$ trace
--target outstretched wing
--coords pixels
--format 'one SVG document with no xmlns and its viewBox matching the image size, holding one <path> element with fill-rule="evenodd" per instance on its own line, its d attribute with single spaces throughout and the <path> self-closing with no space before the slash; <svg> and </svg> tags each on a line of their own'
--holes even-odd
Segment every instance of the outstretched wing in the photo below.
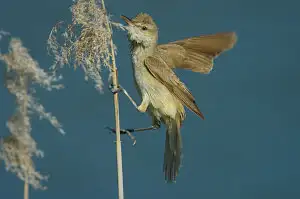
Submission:
<svg viewBox="0 0 300 199">
<path fill-rule="evenodd" d="M 212 70 L 213 66 L 213 62 L 216 57 L 223 52 L 232 48 L 235 44 L 237 40 L 237 36 L 233 31 L 228 33 L 221 33 L 210 35 L 205 35 L 197 37 L 186 38 L 186 39 L 176 41 L 166 44 L 158 45 L 157 49 L 163 57 L 162 58 L 167 61 L 168 66 L 173 68 L 177 67 L 179 68 L 188 69 L 193 71 L 207 74 Z"/>
<path fill-rule="evenodd" d="M 192 94 L 186 87 L 179 79 L 170 67 L 168 67 L 164 61 L 156 54 L 153 56 L 149 56 L 144 62 L 146 67 L 152 75 L 154 77 L 164 85 L 166 86 L 169 91 L 187 107 L 196 114 L 203 119 L 205 119 L 203 115 L 200 111 L 198 107 L 195 102 L 195 100 Z"/>
</svg>

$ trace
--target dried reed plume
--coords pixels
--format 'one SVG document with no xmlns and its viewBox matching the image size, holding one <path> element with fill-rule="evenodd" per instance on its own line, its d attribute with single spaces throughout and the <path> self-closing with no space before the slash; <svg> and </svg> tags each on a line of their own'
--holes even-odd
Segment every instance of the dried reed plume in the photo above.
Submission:
<svg viewBox="0 0 300 199">
<path fill-rule="evenodd" d="M 110 76 L 115 90 L 118 84 L 117 77 L 117 70 L 115 60 L 116 47 L 113 42 L 112 37 L 112 25 L 118 28 L 124 29 L 124 27 L 120 24 L 112 22 L 106 12 L 104 1 L 99 2 L 96 0 L 77 0 L 71 8 L 72 16 L 72 23 L 66 26 L 65 30 L 59 30 L 64 22 L 60 22 L 52 29 L 48 39 L 48 48 L 50 52 L 55 58 L 55 62 L 52 68 L 55 70 L 59 67 L 66 65 L 74 65 L 74 68 L 80 66 L 84 69 L 86 81 L 90 77 L 95 83 L 95 88 L 101 92 L 103 88 L 103 83 L 101 75 L 101 69 L 107 67 L 110 71 Z M 119 106 L 118 97 L 118 93 L 114 93 L 115 116 L 116 128 L 116 145 L 117 157 L 118 179 L 118 185 L 119 199 L 124 199 L 123 182 L 122 157 L 120 135 Z"/>
<path fill-rule="evenodd" d="M 0 140 L 1 141 L 1 157 L 4 161 L 6 164 L 6 169 L 14 173 L 22 180 L 33 186 L 34 188 L 39 189 L 44 189 L 47 187 L 42 186 L 40 182 L 40 181 L 45 180 L 47 180 L 47 176 L 44 176 L 35 170 L 35 166 L 33 162 L 27 147 L 21 142 L 13 135 L 12 135 Z"/>
<path fill-rule="evenodd" d="M 112 24 L 120 28 L 124 27 L 120 24 L 110 22 L 105 10 L 101 5 L 94 0 L 79 0 L 71 6 L 72 18 L 72 23 L 63 28 L 64 21 L 57 23 L 51 30 L 48 40 L 48 49 L 50 54 L 56 59 L 52 69 L 56 69 L 65 65 L 73 65 L 74 67 L 81 66 L 85 73 L 85 79 L 91 78 L 95 83 L 95 87 L 98 91 L 102 91 L 103 87 L 103 83 L 101 73 L 102 68 L 105 67 L 112 69 L 112 51 L 116 52 L 116 48 L 114 44 L 112 50 L 110 43 L 111 34 L 108 30 Z"/>
<path fill-rule="evenodd" d="M 35 90 L 29 87 L 32 84 L 37 84 L 49 90 L 62 88 L 62 85 L 56 83 L 62 78 L 52 75 L 48 75 L 30 55 L 27 49 L 22 44 L 21 40 L 12 37 L 9 44 L 9 50 L 7 54 L 0 54 L 0 60 L 6 64 L 5 79 L 5 85 L 10 93 L 16 97 L 16 104 L 17 106 L 15 112 L 7 123 L 7 127 L 12 135 L 1 140 L 0 158 L 4 160 L 6 167 L 6 169 L 16 174 L 19 178 L 37 189 L 41 189 L 46 188 L 41 185 L 40 181 L 48 178 L 35 171 L 34 163 L 31 158 L 35 156 L 39 157 L 43 156 L 42 151 L 37 148 L 37 144 L 31 135 L 31 128 L 30 117 L 32 113 L 36 113 L 40 118 L 48 120 L 59 132 L 64 133 L 62 126 L 54 116 L 50 113 L 46 112 L 44 107 L 34 97 Z"/>
</svg>

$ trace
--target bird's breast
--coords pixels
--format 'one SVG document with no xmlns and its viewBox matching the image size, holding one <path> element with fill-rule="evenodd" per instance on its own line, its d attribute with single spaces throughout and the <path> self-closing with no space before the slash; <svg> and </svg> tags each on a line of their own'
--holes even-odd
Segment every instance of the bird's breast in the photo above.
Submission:
<svg viewBox="0 0 300 199">
<path fill-rule="evenodd" d="M 167 88 L 167 87 L 159 81 L 152 75 L 144 64 L 145 57 L 141 56 L 134 57 L 134 53 L 132 59 L 133 65 L 133 69 L 135 82 L 138 90 L 142 98 L 147 97 L 150 101 L 149 111 L 158 118 L 166 116 L 171 117 L 175 117 L 178 107 L 183 106 L 179 102 Z"/>
<path fill-rule="evenodd" d="M 134 76 L 135 81 L 137 86 L 140 91 L 140 94 L 143 95 L 147 93 L 150 93 L 150 95 L 153 93 L 150 91 L 154 91 L 155 87 L 157 87 L 159 82 L 152 76 L 144 64 L 145 59 L 148 57 L 149 53 L 149 52 L 142 47 L 135 47 L 132 53 L 132 61 Z"/>
</svg>

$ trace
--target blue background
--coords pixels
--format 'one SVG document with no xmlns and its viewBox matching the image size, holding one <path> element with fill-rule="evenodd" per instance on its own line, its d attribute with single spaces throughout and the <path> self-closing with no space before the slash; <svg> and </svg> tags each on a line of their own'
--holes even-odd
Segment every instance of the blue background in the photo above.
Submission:
<svg viewBox="0 0 300 199">
<path fill-rule="evenodd" d="M 299 118 L 300 112 L 299 101 L 300 69 L 298 60 L 300 27 L 299 22 L 300 17 L 299 4 L 296 0 L 277 1 L 265 0 L 203 0 L 199 1 L 157 0 L 114 0 L 106 2 L 109 12 L 114 15 L 113 19 L 118 22 L 121 14 L 131 17 L 142 11 L 152 15 L 160 30 L 159 42 L 163 43 L 191 36 L 227 31 L 236 31 L 239 37 L 236 47 L 216 60 L 214 69 L 210 75 L 203 75 L 185 71 L 179 71 L 180 78 L 189 86 L 207 120 L 202 121 L 189 111 L 182 130 L 184 159 L 182 168 L 176 184 L 165 184 L 162 171 L 165 131 L 164 127 L 156 132 L 149 132 L 137 135 L 137 145 L 133 148 L 128 137 L 123 136 L 123 157 L 125 198 L 167 198 L 244 199 L 300 199 L 300 131 Z M 114 113 L 111 93 L 105 88 L 105 92 L 102 96 L 93 88 L 93 84 L 84 82 L 82 70 L 75 70 L 66 67 L 62 72 L 66 89 L 60 91 L 48 92 L 38 89 L 38 96 L 43 104 L 63 123 L 67 136 L 61 135 L 45 121 L 39 122 L 37 118 L 33 118 L 33 135 L 38 142 L 38 147 L 45 151 L 45 158 L 35 161 L 40 172 L 52 176 L 46 184 L 50 188 L 46 191 L 31 191 L 30 199 L 78 198 L 117 198 L 115 141 L 115 137 L 103 128 L 107 125 L 114 126 Z M 46 45 L 47 38 L 52 26 L 59 20 L 71 20 L 68 8 L 73 1 L 57 0 L 48 1 L 34 0 L 2 0 L 0 8 L 0 29 L 10 32 L 14 36 L 20 37 L 33 56 L 44 69 L 51 65 L 52 58 L 47 56 Z M 133 82 L 130 57 L 126 33 L 115 30 L 114 40 L 118 48 L 117 62 L 119 69 L 120 82 L 139 103 Z M 123 94 L 120 98 L 122 128 L 148 126 L 151 121 L 148 115 L 137 112 Z M 13 175 L 5 171 L 1 163 L 0 176 L 0 198 L 19 199 L 23 194 L 23 183 Z M 14 110 L 14 100 L 3 86 L 0 89 L 0 136 L 9 135 L 5 123 Z M 102 77 L 107 80 L 107 72 Z"/>
</svg>

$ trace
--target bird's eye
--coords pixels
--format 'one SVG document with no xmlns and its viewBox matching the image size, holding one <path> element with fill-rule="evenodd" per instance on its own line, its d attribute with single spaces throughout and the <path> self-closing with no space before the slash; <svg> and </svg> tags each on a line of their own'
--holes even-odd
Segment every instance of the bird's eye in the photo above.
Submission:
<svg viewBox="0 0 300 199">
<path fill-rule="evenodd" d="M 143 25 L 142 30 L 147 30 L 147 28 L 148 27 L 144 26 Z"/>
</svg>

